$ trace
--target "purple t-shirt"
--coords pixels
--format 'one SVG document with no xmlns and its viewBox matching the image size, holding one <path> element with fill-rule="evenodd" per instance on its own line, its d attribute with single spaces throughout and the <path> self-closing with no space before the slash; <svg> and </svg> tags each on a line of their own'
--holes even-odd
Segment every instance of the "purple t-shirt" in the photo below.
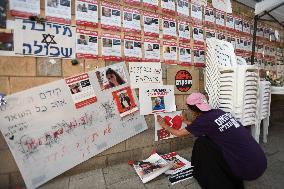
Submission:
<svg viewBox="0 0 284 189">
<path fill-rule="evenodd" d="M 223 154 L 224 158 L 227 162 L 230 167 L 237 177 L 246 180 L 253 180 L 257 178 L 262 175 L 265 170 L 267 166 L 267 161 L 265 155 L 263 151 L 259 145 L 254 139 L 251 135 L 249 131 L 242 125 L 229 113 L 227 113 L 219 109 L 213 109 L 197 117 L 191 124 L 185 128 L 196 137 L 203 136 L 208 136 L 213 142 L 219 146 Z"/>
</svg>

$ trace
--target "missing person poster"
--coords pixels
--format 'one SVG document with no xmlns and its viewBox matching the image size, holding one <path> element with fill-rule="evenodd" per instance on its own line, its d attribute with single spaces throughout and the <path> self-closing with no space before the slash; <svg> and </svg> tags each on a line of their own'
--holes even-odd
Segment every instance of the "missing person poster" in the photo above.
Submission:
<svg viewBox="0 0 284 189">
<path fill-rule="evenodd" d="M 193 39 L 195 44 L 202 44 L 204 43 L 204 39 L 203 30 L 202 26 L 200 26 L 196 24 L 197 25 L 193 25 L 193 30 L 192 28 L 193 32 L 192 30 L 193 35 Z"/>
<path fill-rule="evenodd" d="M 225 33 L 222 32 L 224 31 L 219 31 L 221 30 L 217 31 L 217 39 L 222 40 L 226 40 Z"/>
<path fill-rule="evenodd" d="M 210 6 L 206 6 L 204 9 L 205 20 L 205 24 L 208 25 L 213 26 L 215 22 L 214 12 L 214 8 Z"/>
<path fill-rule="evenodd" d="M 190 37 L 191 33 L 190 30 L 190 26 L 189 22 L 183 21 L 180 19 L 179 18 L 178 27 L 179 41 L 182 42 L 190 42 Z"/>
<path fill-rule="evenodd" d="M 45 0 L 45 15 L 48 21 L 53 22 L 67 24 L 71 24 L 71 0 L 59 0 L 61 1 L 55 0 Z"/>
<path fill-rule="evenodd" d="M 176 111 L 175 99 L 174 92 L 174 86 L 172 85 L 165 85 L 163 86 L 152 86 L 146 87 L 139 89 L 140 112 L 141 115 L 145 115 L 152 114 L 160 112 L 171 112 Z"/>
<path fill-rule="evenodd" d="M 101 2 L 101 26 L 103 29 L 116 30 L 120 30 L 121 28 L 121 15 L 120 6 L 118 5 L 113 4 L 104 2 Z"/>
<path fill-rule="evenodd" d="M 0 4 L 0 28 L 6 28 L 6 24 L 7 12 L 7 8 L 6 8 L 7 6 L 6 1 L 1 1 Z"/>
<path fill-rule="evenodd" d="M 126 73 L 123 65 L 121 64 L 115 64 L 107 67 L 96 69 L 96 73 L 95 73 L 98 80 L 99 85 L 102 91 L 110 89 L 117 88 L 127 83 L 128 83 L 127 80 Z"/>
<path fill-rule="evenodd" d="M 215 30 L 211 28 L 207 28 L 205 29 L 206 35 L 206 39 L 208 39 L 216 36 L 215 31 Z"/>
<path fill-rule="evenodd" d="M 140 34 L 141 32 L 141 18 L 140 11 L 132 9 L 126 8 L 124 8 L 123 15 L 123 29 L 125 32 L 138 33 Z"/>
<path fill-rule="evenodd" d="M 124 37 L 124 52 L 125 60 L 128 61 L 141 61 L 142 57 L 141 41 L 141 37 L 138 37 L 126 35 Z"/>
<path fill-rule="evenodd" d="M 159 37 L 159 16 L 157 14 L 144 12 L 143 14 L 144 20 L 144 35 L 146 36 L 155 37 Z"/>
<path fill-rule="evenodd" d="M 191 46 L 188 44 L 179 44 L 179 63 L 184 66 L 186 66 L 193 65 L 191 61 Z"/>
<path fill-rule="evenodd" d="M 160 62 L 160 41 L 155 39 L 144 38 L 144 57 L 146 62 Z"/>
<path fill-rule="evenodd" d="M 179 16 L 189 17 L 189 4 L 188 0 L 177 0 L 177 12 Z"/>
<path fill-rule="evenodd" d="M 225 13 L 221 11 L 217 10 L 215 12 L 215 22 L 217 26 L 218 24 L 218 27 L 225 27 Z"/>
<path fill-rule="evenodd" d="M 98 33 L 95 31 L 85 30 L 77 28 L 76 39 L 76 57 L 79 58 L 84 58 L 89 59 L 87 58 L 93 59 L 98 58 Z"/>
<path fill-rule="evenodd" d="M 194 65 L 197 67 L 204 67 L 205 65 L 204 63 L 205 59 L 205 55 L 204 46 L 202 45 L 195 45 L 194 48 Z"/>
<path fill-rule="evenodd" d="M 29 1 L 23 0 L 9 0 L 9 6 L 11 15 L 15 17 L 24 18 L 29 18 L 29 17 L 34 15 L 35 16 L 40 14 L 40 1 L 38 0 L 27 0 Z M 6 1 L 2 0 L 0 1 L 3 3 Z"/>
<path fill-rule="evenodd" d="M 166 39 L 176 39 L 177 35 L 176 30 L 176 23 L 175 19 L 167 17 L 163 17 L 163 38 Z"/>
<path fill-rule="evenodd" d="M 93 87 L 90 82 L 88 73 L 84 73 L 79 75 L 70 77 L 65 79 L 65 81 L 69 88 L 70 89 L 70 93 L 74 102 L 76 109 L 78 109 L 91 104 L 95 103 L 97 100 L 97 98 Z"/>
<path fill-rule="evenodd" d="M 128 115 L 138 111 L 138 107 L 135 102 L 132 92 L 131 88 L 128 86 L 129 87 L 125 87 L 112 92 L 113 98 L 116 104 L 118 110 L 121 117 L 124 117 Z"/>
<path fill-rule="evenodd" d="M 143 0 L 143 7 L 149 8 L 153 10 L 157 10 L 158 9 L 159 1 L 160 0 Z"/>
<path fill-rule="evenodd" d="M 176 15 L 175 2 L 177 0 L 161 0 L 161 4 L 162 12 L 166 14 L 175 15 Z"/>
<path fill-rule="evenodd" d="M 243 30 L 243 25 L 242 18 L 240 17 L 235 17 L 235 30 L 239 32 L 242 32 Z"/>
<path fill-rule="evenodd" d="M 235 21 L 234 20 L 234 16 L 231 14 L 227 14 L 226 19 L 226 28 L 230 31 L 234 31 L 234 25 Z"/>
<path fill-rule="evenodd" d="M 76 0 L 76 25 L 78 26 L 97 27 L 98 25 L 98 1 L 96 0 Z"/>
<path fill-rule="evenodd" d="M 129 65 L 130 82 L 131 88 L 141 88 L 146 87 L 150 85 L 152 86 L 155 85 L 163 85 L 161 63 L 157 63 L 135 62 L 130 62 Z"/>
<path fill-rule="evenodd" d="M 201 23 L 202 21 L 203 16 L 202 13 L 202 6 L 195 4 L 192 3 L 191 6 L 191 17 L 193 22 L 196 23 Z"/>
<path fill-rule="evenodd" d="M 120 61 L 122 60 L 121 45 L 121 37 L 120 35 L 105 33 L 103 33 L 102 36 L 101 41 L 102 39 L 102 56 L 105 60 Z"/>
<path fill-rule="evenodd" d="M 179 130 L 186 127 L 186 124 L 182 122 L 182 117 L 181 119 L 182 113 L 182 111 L 178 111 L 174 112 L 164 113 L 159 113 L 154 115 L 155 119 L 155 141 L 158 141 L 168 139 L 176 137 L 166 130 L 162 128 L 158 122 L 157 117 L 159 115 L 164 118 L 165 121 L 167 125 L 174 129 Z"/>
<path fill-rule="evenodd" d="M 163 52 L 164 62 L 168 64 L 176 64 L 177 62 L 177 43 L 175 42 L 170 42 L 164 41 L 163 44 Z"/>
<path fill-rule="evenodd" d="M 250 22 L 246 20 L 243 20 L 243 32 L 247 34 L 250 34 L 250 30 L 251 30 L 250 26 Z"/>
</svg>

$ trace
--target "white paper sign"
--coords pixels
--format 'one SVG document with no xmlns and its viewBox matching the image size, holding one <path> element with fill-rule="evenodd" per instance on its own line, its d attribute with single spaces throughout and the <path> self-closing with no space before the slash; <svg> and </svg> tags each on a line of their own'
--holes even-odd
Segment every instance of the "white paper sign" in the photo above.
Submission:
<svg viewBox="0 0 284 189">
<path fill-rule="evenodd" d="M 119 30 L 121 27 L 121 14 L 120 7 L 117 5 L 112 4 L 104 2 L 102 2 L 101 9 L 101 20 L 102 28 L 107 29 L 111 29 Z"/>
<path fill-rule="evenodd" d="M 76 76 L 71 83 L 80 83 L 79 89 L 83 89 L 82 94 L 89 96 L 94 96 L 94 93 L 84 93 L 92 88 L 97 98 L 96 102 L 89 104 L 85 104 L 83 108 L 76 109 L 72 97 L 72 91 L 64 79 L 27 90 L 5 97 L 8 102 L 6 106 L 1 106 L 0 113 L 1 131 L 13 155 L 28 189 L 32 189 L 36 188 L 60 174 L 111 147 L 147 129 L 147 126 L 144 119 L 138 112 L 121 118 L 118 108 L 113 98 L 113 89 L 102 91 L 99 90 L 99 86 L 95 71 L 87 72 L 88 78 L 83 74 L 81 78 Z M 130 85 L 127 83 L 115 89 L 119 90 Z M 132 91 L 136 105 L 138 103 L 134 90 Z M 127 70 L 125 64 L 121 64 Z M 80 99 L 84 99 L 81 94 Z M 82 88 L 89 88 L 86 90 Z"/>
<path fill-rule="evenodd" d="M 216 21 L 216 24 L 221 26 L 225 26 L 225 16 L 224 12 L 220 11 L 216 11 L 215 17 Z"/>
<path fill-rule="evenodd" d="M 123 23 L 124 31 L 131 32 L 140 32 L 141 30 L 141 16 L 139 11 L 131 9 L 125 8 L 124 7 L 123 18 Z"/>
<path fill-rule="evenodd" d="M 27 18 L 32 15 L 39 15 L 40 13 L 40 1 L 38 0 L 30 0 L 26 1 L 20 0 L 9 0 L 9 5 L 11 13 L 11 15 L 16 17 Z"/>
<path fill-rule="evenodd" d="M 189 23 L 180 21 L 178 23 L 178 29 L 180 41 L 188 42 L 190 40 L 190 36 L 191 32 L 190 31 L 190 27 Z"/>
<path fill-rule="evenodd" d="M 179 15 L 185 16 L 189 16 L 189 4 L 187 0 L 177 0 L 177 11 Z"/>
<path fill-rule="evenodd" d="M 155 113 L 160 112 L 169 112 L 176 111 L 175 99 L 174 92 L 174 86 L 172 85 L 166 85 L 162 86 L 157 86 L 140 88 L 139 91 L 140 110 L 140 114 L 142 115 L 146 115 Z"/>
<path fill-rule="evenodd" d="M 54 22 L 67 24 L 71 24 L 71 0 L 63 0 L 59 1 L 49 0 L 45 0 L 45 16 L 46 16 L 48 21 Z"/>
<path fill-rule="evenodd" d="M 191 64 L 191 47 L 188 45 L 186 45 L 180 44 L 179 49 L 179 60 L 182 65 L 187 65 Z"/>
<path fill-rule="evenodd" d="M 235 24 L 234 17 L 231 15 L 227 14 L 226 21 L 226 27 L 230 29 L 228 30 L 233 30 L 234 28 L 234 22 Z"/>
<path fill-rule="evenodd" d="M 193 39 L 199 42 L 203 42 L 204 41 L 203 30 L 202 28 L 196 25 L 197 26 L 193 26 Z"/>
<path fill-rule="evenodd" d="M 77 28 L 76 48 L 76 56 L 79 58 L 97 58 L 98 56 L 98 33 L 95 31 L 84 30 Z"/>
<path fill-rule="evenodd" d="M 160 41 L 153 39 L 149 39 L 145 38 L 144 41 L 144 51 L 145 61 L 150 62 L 159 62 L 160 60 Z"/>
<path fill-rule="evenodd" d="M 75 58 L 75 28 L 68 25 L 61 25 L 61 24 L 45 22 L 41 24 L 37 24 L 36 22 L 28 20 L 23 20 L 19 19 L 15 21 L 16 28 L 15 26 L 15 38 L 17 42 L 15 45 L 15 53 L 24 55 L 43 56 L 63 58 Z"/>
<path fill-rule="evenodd" d="M 212 4 L 214 8 L 222 11 L 228 13 L 232 13 L 232 8 L 231 1 L 229 0 L 212 0 Z"/>
<path fill-rule="evenodd" d="M 96 27 L 98 23 L 98 4 L 97 0 L 76 0 L 76 25 L 79 25 L 92 27 Z"/>
<path fill-rule="evenodd" d="M 102 40 L 102 55 L 104 59 L 111 60 L 121 60 L 122 55 L 121 52 L 121 39 L 119 35 L 109 34 L 107 33 L 103 33 Z"/>
<path fill-rule="evenodd" d="M 130 80 L 131 88 L 141 88 L 146 87 L 150 85 L 152 86 L 155 85 L 163 85 L 162 78 L 162 74 L 161 63 L 139 62 L 130 62 L 129 65 Z"/>
<path fill-rule="evenodd" d="M 204 16 L 205 14 L 205 22 L 208 24 L 214 24 L 215 22 L 214 12 L 214 8 L 210 7 L 205 7 L 204 12 L 205 10 Z"/>
<path fill-rule="evenodd" d="M 164 41 L 163 44 L 163 49 L 164 61 L 167 63 L 175 63 L 176 60 L 177 62 L 177 44 L 174 42 L 168 42 Z"/>
<path fill-rule="evenodd" d="M 144 17 L 144 35 L 149 36 L 155 37 L 159 37 L 159 16 L 151 13 L 143 13 Z"/>
<path fill-rule="evenodd" d="M 175 38 L 177 36 L 176 29 L 176 23 L 174 19 L 163 17 L 163 34 L 164 38 L 168 39 Z"/>
<path fill-rule="evenodd" d="M 126 36 L 125 35 L 124 42 L 124 53 L 126 61 L 140 61 L 142 58 L 141 42 L 141 38 L 140 37 Z"/>
<path fill-rule="evenodd" d="M 202 7 L 200 5 L 192 4 L 191 5 L 191 17 L 195 20 L 203 21 L 202 20 Z"/>
</svg>

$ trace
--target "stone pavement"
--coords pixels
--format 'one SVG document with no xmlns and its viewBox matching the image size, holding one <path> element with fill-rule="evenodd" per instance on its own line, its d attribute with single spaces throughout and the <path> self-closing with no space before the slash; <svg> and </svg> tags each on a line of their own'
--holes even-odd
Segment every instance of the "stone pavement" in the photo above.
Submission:
<svg viewBox="0 0 284 189">
<path fill-rule="evenodd" d="M 41 189 L 158 189 L 156 188 L 163 189 L 171 188 L 180 189 L 201 189 L 196 180 L 194 179 L 190 179 L 179 183 L 172 186 L 165 175 L 162 175 L 147 183 L 148 184 L 143 184 L 133 168 L 126 163 L 124 163 L 100 169 L 96 169 L 91 171 L 67 177 L 55 178 L 41 187 Z M 284 189 L 284 150 L 283 146 L 284 140 L 284 125 L 280 123 L 270 126 L 269 131 L 268 144 L 261 144 L 266 154 L 268 161 L 268 167 L 264 175 L 255 181 L 245 182 L 246 189 Z M 187 148 L 177 151 L 179 155 L 187 159 L 190 159 L 191 148 Z"/>
</svg>

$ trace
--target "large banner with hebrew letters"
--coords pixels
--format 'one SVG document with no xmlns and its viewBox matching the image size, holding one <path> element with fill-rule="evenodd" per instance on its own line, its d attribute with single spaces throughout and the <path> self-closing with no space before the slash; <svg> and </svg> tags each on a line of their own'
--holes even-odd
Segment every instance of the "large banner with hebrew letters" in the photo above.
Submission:
<svg viewBox="0 0 284 189">
<path fill-rule="evenodd" d="M 130 88 L 130 81 L 125 64 L 121 63 L 64 79 L 7 96 L 7 105 L 0 107 L 0 129 L 13 155 L 23 177 L 28 189 L 35 188 L 71 168 L 87 160 L 97 154 L 147 129 L 147 126 L 143 116 L 140 116 L 138 103 L 135 91 Z M 120 76 L 119 84 L 110 85 L 115 80 L 117 81 Z"/>
<path fill-rule="evenodd" d="M 41 23 L 36 23 L 35 21 L 19 19 L 15 21 L 15 41 L 18 41 L 15 44 L 15 53 L 17 54 L 39 56 L 45 56 L 57 58 L 75 58 L 75 38 L 76 36 L 75 27 L 54 23 L 45 22 Z"/>
</svg>

